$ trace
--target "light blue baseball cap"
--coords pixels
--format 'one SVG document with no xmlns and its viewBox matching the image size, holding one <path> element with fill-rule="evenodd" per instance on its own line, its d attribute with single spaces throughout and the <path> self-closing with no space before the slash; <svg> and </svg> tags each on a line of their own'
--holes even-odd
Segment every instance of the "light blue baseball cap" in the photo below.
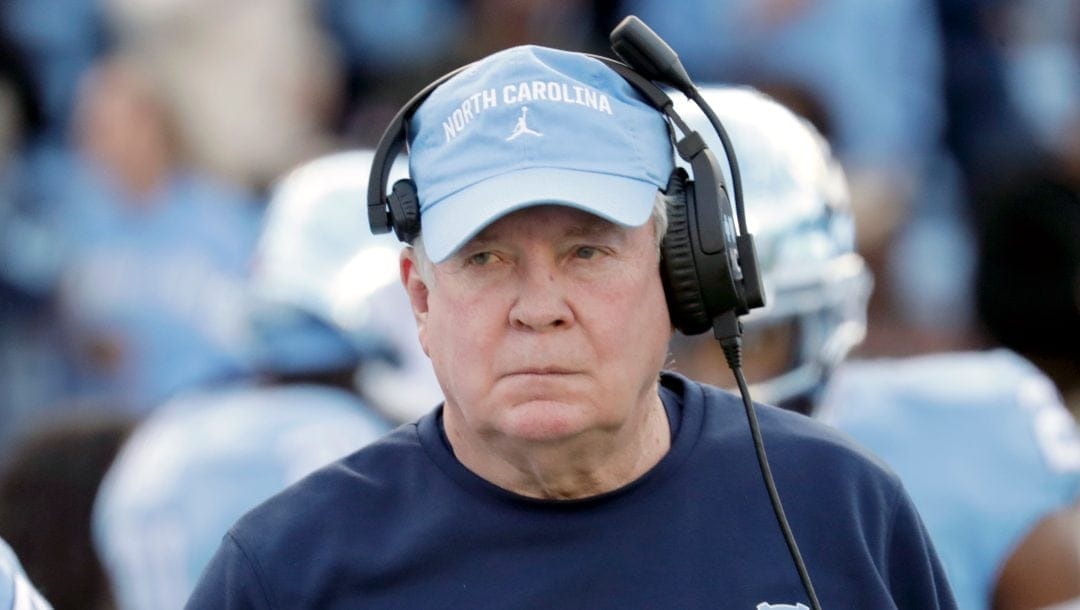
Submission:
<svg viewBox="0 0 1080 610">
<path fill-rule="evenodd" d="M 473 64 L 434 90 L 415 112 L 409 124 L 410 175 L 418 190 L 425 248 L 432 261 L 440 263 L 489 224 L 509 213 L 532 205 L 559 204 L 577 208 L 621 225 L 639 226 L 648 221 L 658 189 L 665 189 L 674 161 L 668 126 L 664 115 L 642 98 L 624 78 L 601 62 L 586 55 L 535 46 L 522 46 L 500 51 Z"/>
</svg>

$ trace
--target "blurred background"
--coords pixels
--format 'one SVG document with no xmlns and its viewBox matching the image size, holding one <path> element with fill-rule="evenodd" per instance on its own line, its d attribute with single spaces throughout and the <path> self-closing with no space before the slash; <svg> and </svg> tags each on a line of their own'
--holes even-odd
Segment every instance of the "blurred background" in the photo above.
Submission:
<svg viewBox="0 0 1080 610">
<path fill-rule="evenodd" d="M 99 449 L 80 477 L 100 477 L 128 427 L 177 394 L 251 376 L 257 365 L 246 315 L 247 288 L 267 205 L 276 183 L 295 166 L 330 153 L 374 146 L 391 116 L 422 86 L 450 69 L 510 45 L 531 43 L 609 55 L 607 33 L 627 14 L 638 14 L 676 49 L 696 82 L 754 85 L 806 117 L 828 138 L 849 179 L 861 251 L 876 276 L 866 339 L 854 355 L 891 357 L 1005 344 L 1028 356 L 1054 379 L 1076 414 L 1080 360 L 1080 3 L 1069 0 L 411 0 L 0 0 L 0 464 L 13 463 L 18 441 L 63 418 L 68 433 Z M 14 527 L 0 522 L 0 536 Z"/>
</svg>

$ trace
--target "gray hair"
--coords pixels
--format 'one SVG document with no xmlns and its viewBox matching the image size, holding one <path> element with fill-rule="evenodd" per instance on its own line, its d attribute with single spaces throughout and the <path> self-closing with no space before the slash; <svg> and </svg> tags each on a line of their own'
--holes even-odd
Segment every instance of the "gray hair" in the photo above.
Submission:
<svg viewBox="0 0 1080 610">
<path fill-rule="evenodd" d="M 654 200 L 653 208 L 650 216 L 654 229 L 654 236 L 657 255 L 660 256 L 660 247 L 668 227 L 668 207 L 671 197 L 662 192 L 658 192 Z M 428 286 L 434 286 L 435 279 L 434 274 L 434 264 L 426 253 L 421 233 L 415 239 L 411 247 L 421 277 Z"/>
</svg>

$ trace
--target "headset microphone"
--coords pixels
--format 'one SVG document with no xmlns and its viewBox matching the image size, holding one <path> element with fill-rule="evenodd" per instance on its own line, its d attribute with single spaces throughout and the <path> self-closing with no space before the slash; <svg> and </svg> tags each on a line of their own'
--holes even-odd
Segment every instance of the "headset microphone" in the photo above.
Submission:
<svg viewBox="0 0 1080 610">
<path fill-rule="evenodd" d="M 636 16 L 630 15 L 614 28 L 610 36 L 611 46 L 616 55 L 637 72 L 653 81 L 669 85 L 682 92 L 702 110 L 722 140 L 732 175 L 732 184 L 740 232 L 729 241 L 736 250 L 729 255 L 731 268 L 739 276 L 730 278 L 743 289 L 736 291 L 741 306 L 721 313 L 712 320 L 714 335 L 720 343 L 739 387 L 763 478 L 778 522 L 796 569 L 812 607 L 817 610 L 821 607 L 808 572 L 783 509 L 767 459 L 756 416 L 741 367 L 741 329 L 737 316 L 750 308 L 764 306 L 764 300 L 752 237 L 747 229 L 739 170 L 733 147 L 724 127 L 693 83 L 674 50 L 650 28 Z M 697 208 L 697 249 L 709 251 L 709 241 L 720 237 L 709 233 L 726 230 L 730 225 L 726 199 L 721 195 L 717 202 L 723 226 L 718 227 L 703 215 L 713 211 Z M 698 142 L 700 136 L 679 125 L 686 136 L 677 146 L 679 154 L 688 160 L 695 160 L 700 153 L 710 153 Z M 716 165 L 692 162 L 696 181 L 717 184 L 722 190 L 722 176 L 699 176 L 699 170 L 714 173 Z M 676 121 L 682 120 L 665 108 L 665 112 Z"/>
<path fill-rule="evenodd" d="M 632 15 L 627 17 L 613 29 L 610 35 L 611 47 L 617 56 L 637 71 L 651 80 L 668 84 L 689 96 L 695 88 L 687 72 L 673 49 L 641 20 Z"/>
</svg>

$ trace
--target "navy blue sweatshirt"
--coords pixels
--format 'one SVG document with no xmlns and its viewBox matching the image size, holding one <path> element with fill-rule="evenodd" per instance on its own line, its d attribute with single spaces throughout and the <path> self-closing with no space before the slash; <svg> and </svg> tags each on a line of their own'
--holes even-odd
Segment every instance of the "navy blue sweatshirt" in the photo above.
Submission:
<svg viewBox="0 0 1080 610">
<path fill-rule="evenodd" d="M 489 484 L 457 462 L 443 434 L 439 409 L 347 457 L 316 472 L 248 513 L 228 532 L 188 603 L 188 609 L 481 608 L 719 608 L 739 610 L 809 604 L 768 500 L 739 396 L 665 373 L 660 392 L 672 426 L 672 448 L 647 474 L 618 490 L 583 500 L 551 501 L 523 497 Z M 926 610 L 956 607 L 923 524 L 897 477 L 844 436 L 803 416 L 768 406 L 756 409 L 778 489 L 822 606 L 828 609 L 900 608 Z"/>
</svg>

